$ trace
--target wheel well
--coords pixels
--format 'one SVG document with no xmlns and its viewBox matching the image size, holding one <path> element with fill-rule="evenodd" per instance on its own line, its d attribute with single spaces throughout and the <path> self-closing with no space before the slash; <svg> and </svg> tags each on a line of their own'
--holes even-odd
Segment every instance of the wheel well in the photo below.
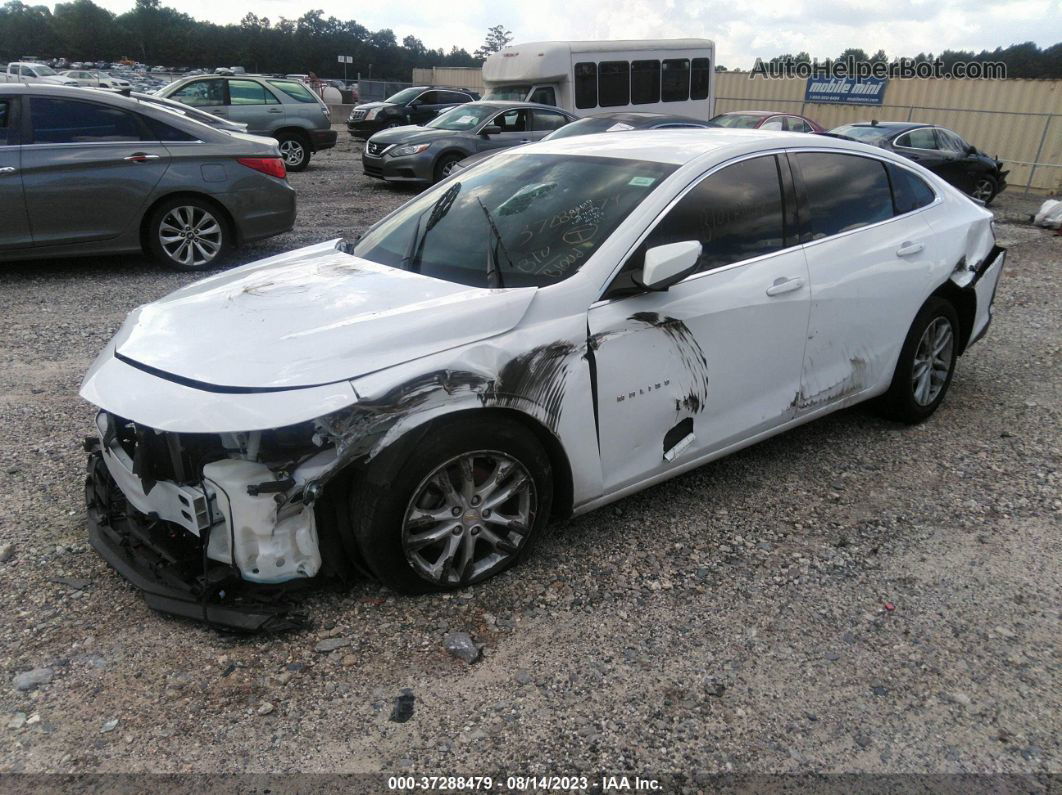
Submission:
<svg viewBox="0 0 1062 795">
<path fill-rule="evenodd" d="M 573 509 L 574 489 L 572 470 L 567 456 L 560 442 L 552 432 L 536 419 L 516 410 L 498 407 L 485 407 L 454 412 L 431 420 L 405 433 L 392 447 L 394 455 L 381 456 L 379 460 L 388 462 L 383 465 L 385 470 L 390 466 L 396 467 L 406 456 L 402 454 L 407 445 L 415 445 L 440 424 L 468 415 L 480 417 L 490 415 L 512 422 L 519 423 L 532 432 L 542 445 L 549 458 L 554 480 L 554 497 L 552 515 L 557 518 L 565 518 L 571 515 Z M 385 482 L 391 479 L 391 473 L 386 471 L 373 475 Z"/>
<path fill-rule="evenodd" d="M 307 146 L 312 147 L 312 143 L 309 135 L 306 130 L 299 127 L 284 127 L 276 130 L 272 133 L 272 137 L 279 140 L 282 135 L 288 135 L 301 138 Z"/>
<path fill-rule="evenodd" d="M 457 149 L 450 149 L 442 152 L 436 157 L 433 166 L 433 170 L 437 168 L 440 162 L 446 158 L 454 155 L 458 156 L 458 159 L 463 159 L 469 156 L 468 154 L 461 150 Z"/>
<path fill-rule="evenodd" d="M 972 331 L 976 315 L 976 296 L 972 289 L 965 289 L 959 287 L 949 280 L 935 290 L 932 295 L 949 301 L 953 306 L 960 322 L 958 354 L 961 355 L 967 347 Z"/>
<path fill-rule="evenodd" d="M 235 243 L 239 243 L 239 230 L 227 208 L 215 199 L 207 194 L 199 193 L 192 191 L 181 191 L 167 194 L 159 198 L 149 206 L 142 217 L 140 225 L 140 236 L 141 248 L 145 253 L 149 253 L 148 244 L 149 223 L 158 206 L 166 202 L 180 198 L 190 198 L 202 201 L 212 206 L 220 215 Z"/>
</svg>

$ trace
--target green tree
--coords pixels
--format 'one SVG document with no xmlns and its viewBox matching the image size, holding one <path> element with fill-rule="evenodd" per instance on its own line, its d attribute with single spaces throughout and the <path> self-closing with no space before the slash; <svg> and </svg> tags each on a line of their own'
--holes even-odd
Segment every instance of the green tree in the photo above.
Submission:
<svg viewBox="0 0 1062 795">
<path fill-rule="evenodd" d="M 500 50 L 509 44 L 513 39 L 512 32 L 508 30 L 502 25 L 496 25 L 489 28 L 484 43 L 475 51 L 474 56 L 477 59 L 483 60 L 489 55 Z"/>
</svg>

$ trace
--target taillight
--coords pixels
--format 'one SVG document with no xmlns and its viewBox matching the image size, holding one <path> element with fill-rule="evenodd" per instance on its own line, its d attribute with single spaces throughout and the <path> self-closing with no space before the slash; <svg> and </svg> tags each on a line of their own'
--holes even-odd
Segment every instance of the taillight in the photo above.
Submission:
<svg viewBox="0 0 1062 795">
<path fill-rule="evenodd" d="M 279 157 L 266 157 L 264 158 L 237 158 L 238 162 L 247 167 L 276 178 L 286 179 L 286 168 L 283 160 Z"/>
</svg>

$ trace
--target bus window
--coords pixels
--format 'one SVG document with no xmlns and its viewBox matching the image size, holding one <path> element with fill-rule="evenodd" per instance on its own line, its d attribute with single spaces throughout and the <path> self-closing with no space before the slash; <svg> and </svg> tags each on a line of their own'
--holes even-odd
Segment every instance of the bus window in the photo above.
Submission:
<svg viewBox="0 0 1062 795">
<path fill-rule="evenodd" d="M 575 104 L 578 109 L 596 108 L 598 103 L 597 94 L 597 68 L 596 63 L 590 62 L 575 63 Z"/>
<path fill-rule="evenodd" d="M 663 61 L 662 98 L 663 102 L 684 101 L 689 100 L 690 63 L 689 59 L 670 59 Z"/>
<path fill-rule="evenodd" d="M 690 99 L 695 100 L 708 99 L 710 91 L 710 60 L 707 58 L 693 58 L 692 63 L 690 95 Z"/>
<path fill-rule="evenodd" d="M 630 100 L 630 76 L 629 63 L 625 61 L 613 61 L 599 63 L 599 106 L 604 107 L 612 107 L 629 105 Z"/>
<path fill-rule="evenodd" d="M 643 60 L 631 62 L 631 105 L 656 103 L 660 101 L 660 60 Z"/>
</svg>

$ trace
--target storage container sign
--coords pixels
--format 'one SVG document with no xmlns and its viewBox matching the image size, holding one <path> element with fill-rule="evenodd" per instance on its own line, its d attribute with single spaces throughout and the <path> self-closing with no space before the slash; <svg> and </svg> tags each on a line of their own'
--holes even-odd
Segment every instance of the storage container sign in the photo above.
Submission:
<svg viewBox="0 0 1062 795">
<path fill-rule="evenodd" d="M 805 102 L 839 104 L 882 105 L 888 80 L 884 78 L 864 77 L 823 78 L 809 77 L 806 84 Z"/>
</svg>

